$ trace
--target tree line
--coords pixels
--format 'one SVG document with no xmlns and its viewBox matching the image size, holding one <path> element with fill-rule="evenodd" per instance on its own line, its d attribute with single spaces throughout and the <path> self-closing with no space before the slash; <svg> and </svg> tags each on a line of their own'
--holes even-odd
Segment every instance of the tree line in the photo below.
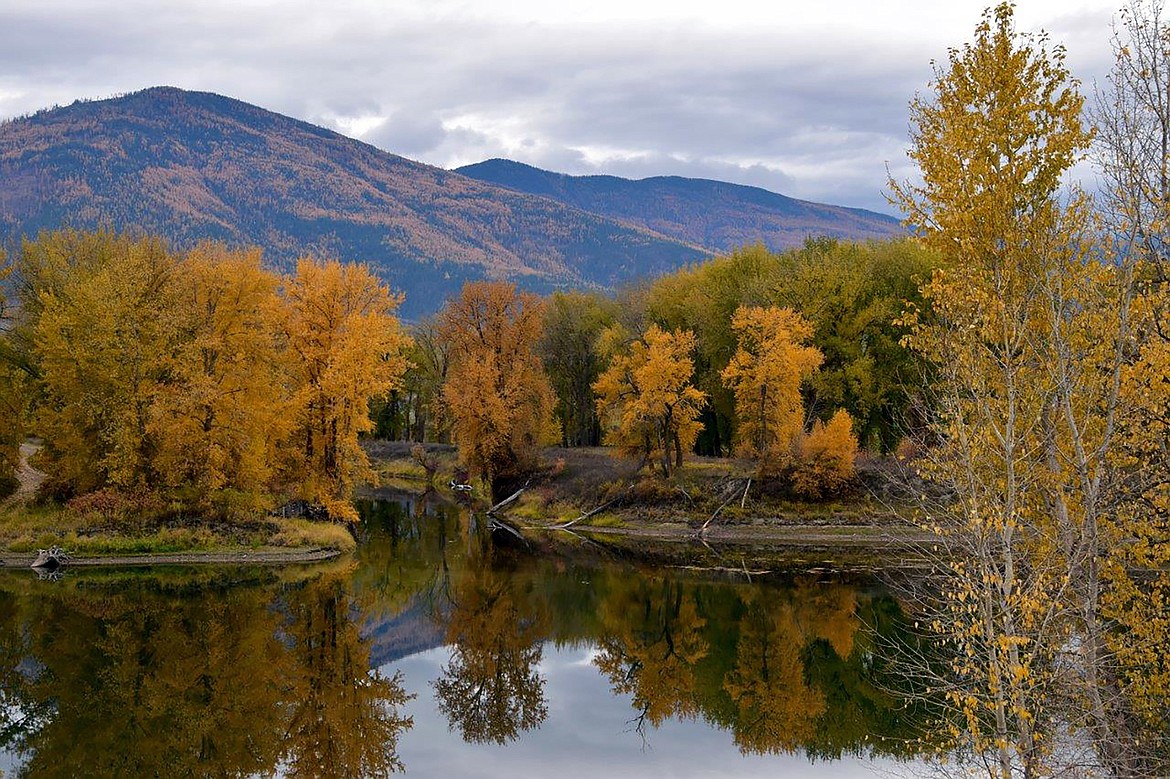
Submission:
<svg viewBox="0 0 1170 779">
<path fill-rule="evenodd" d="M 404 329 L 393 315 L 399 300 L 364 267 L 303 258 L 288 277 L 263 269 L 259 252 L 204 244 L 186 253 L 170 251 L 158 238 L 61 230 L 27 241 L 9 266 L 7 328 L 0 339 L 0 402 L 11 421 L 0 434 L 0 477 L 12 485 L 21 440 L 31 431 L 45 440 L 37 465 L 50 475 L 43 491 L 64 501 L 97 492 L 107 502 L 162 494 L 175 508 L 236 517 L 294 496 L 322 506 L 334 517 L 352 517 L 347 497 L 368 472 L 358 435 L 457 443 L 466 469 L 495 488 L 533 472 L 544 445 L 612 445 L 615 452 L 670 477 L 690 452 L 750 457 L 764 477 L 787 478 L 796 491 L 813 497 L 833 490 L 849 477 L 858 445 L 880 452 L 895 448 L 912 410 L 912 386 L 922 371 L 892 321 L 934 263 L 912 240 L 859 245 L 820 239 L 783 254 L 752 246 L 614 295 L 572 291 L 541 298 L 502 282 L 471 282 L 434 317 Z"/>
<path fill-rule="evenodd" d="M 616 453 L 670 477 L 688 453 L 751 458 L 763 477 L 786 478 L 797 491 L 812 497 L 835 490 L 850 473 L 857 448 L 890 454 L 916 423 L 925 363 L 900 341 L 906 330 L 895 323 L 907 301 L 919 300 L 918 286 L 938 264 L 933 254 L 911 239 L 859 244 L 820 239 L 779 254 L 754 245 L 614 294 L 562 291 L 543 299 L 503 283 L 473 282 L 436 315 L 411 328 L 410 369 L 402 385 L 372 404 L 378 435 L 404 440 L 456 442 L 472 470 L 492 481 L 512 479 L 533 469 L 540 446 L 558 442 L 564 446 L 611 445 Z"/>
<path fill-rule="evenodd" d="M 48 474 L 43 491 L 62 500 L 95 494 L 105 501 L 164 503 L 176 511 L 239 519 L 271 506 L 274 498 L 298 498 L 321 507 L 334 518 L 357 518 L 348 498 L 369 467 L 357 436 L 370 428 L 368 400 L 402 382 L 407 340 L 393 314 L 400 300 L 364 266 L 302 259 L 286 278 L 262 268 L 259 250 L 236 251 L 208 243 L 185 253 L 171 253 L 159 239 L 98 232 L 58 231 L 25 242 L 15 264 L 13 303 L 0 349 L 0 397 L 6 405 L 2 464 L 10 478 L 24 432 L 35 432 L 45 442 L 36 464 Z"/>
</svg>

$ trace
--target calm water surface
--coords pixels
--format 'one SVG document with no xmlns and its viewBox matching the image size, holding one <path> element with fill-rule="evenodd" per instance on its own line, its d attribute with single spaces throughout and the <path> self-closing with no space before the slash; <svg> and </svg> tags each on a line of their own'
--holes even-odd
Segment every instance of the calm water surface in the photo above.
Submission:
<svg viewBox="0 0 1170 779">
<path fill-rule="evenodd" d="M 376 776 L 399 770 L 418 777 L 866 776 L 915 773 L 915 743 L 929 714 L 904 704 L 890 657 L 906 632 L 897 600 L 871 579 L 796 572 L 767 579 L 641 566 L 588 553 L 580 560 L 495 545 L 465 512 L 421 503 L 370 502 L 357 559 L 306 568 L 69 572 L 59 581 L 41 581 L 30 571 L 5 571 L 0 577 L 0 765 L 7 776 Z"/>
</svg>

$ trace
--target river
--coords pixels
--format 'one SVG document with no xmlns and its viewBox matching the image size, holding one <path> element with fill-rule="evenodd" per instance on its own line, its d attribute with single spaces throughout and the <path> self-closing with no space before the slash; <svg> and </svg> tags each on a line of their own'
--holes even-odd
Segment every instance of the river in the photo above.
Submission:
<svg viewBox="0 0 1170 779">
<path fill-rule="evenodd" d="M 496 538 L 463 510 L 439 502 L 365 501 L 359 550 L 353 558 L 306 567 L 68 570 L 57 580 L 40 580 L 33 571 L 0 571 L 0 764 L 5 776 L 377 776 L 395 772 L 427 777 L 860 776 L 914 774 L 932 713 L 907 701 L 897 654 L 914 642 L 898 600 L 877 576 L 793 569 L 764 576 L 647 565 L 590 546 L 553 555 Z"/>
</svg>

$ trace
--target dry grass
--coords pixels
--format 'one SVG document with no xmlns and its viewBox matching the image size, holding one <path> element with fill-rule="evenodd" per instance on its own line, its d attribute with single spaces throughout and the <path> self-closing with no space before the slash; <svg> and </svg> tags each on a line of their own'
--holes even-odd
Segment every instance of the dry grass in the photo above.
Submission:
<svg viewBox="0 0 1170 779">
<path fill-rule="evenodd" d="M 350 532 L 342 525 L 334 523 L 315 522 L 303 519 L 283 519 L 276 521 L 280 528 L 271 538 L 270 545 L 279 547 L 336 549 L 342 552 L 353 551 L 356 547 L 356 542 Z"/>
<path fill-rule="evenodd" d="M 76 512 L 61 506 L 20 506 L 9 506 L 0 512 L 0 550 L 21 553 L 56 546 L 79 556 L 250 551 L 267 547 L 335 549 L 344 552 L 353 550 L 356 544 L 347 529 L 341 525 L 297 519 L 279 519 L 263 517 L 244 525 L 207 525 L 192 520 L 179 525 L 129 527 L 123 523 L 112 523 L 98 516 Z"/>
</svg>

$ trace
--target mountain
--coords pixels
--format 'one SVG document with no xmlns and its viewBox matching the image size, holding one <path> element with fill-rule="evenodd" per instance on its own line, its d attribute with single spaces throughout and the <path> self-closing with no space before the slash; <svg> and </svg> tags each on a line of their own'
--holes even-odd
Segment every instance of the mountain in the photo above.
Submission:
<svg viewBox="0 0 1170 779">
<path fill-rule="evenodd" d="M 0 239 L 9 242 L 46 228 L 106 226 L 162 234 L 180 249 L 205 239 L 262 247 L 270 263 L 281 268 L 307 253 L 367 262 L 407 297 L 402 314 L 409 318 L 435 310 L 467 279 L 509 278 L 538 291 L 566 286 L 611 287 L 639 277 L 658 275 L 710 254 L 704 247 L 542 197 L 520 192 L 399 157 L 325 129 L 216 94 L 158 87 L 112 99 L 76 103 L 0 124 Z"/>
<path fill-rule="evenodd" d="M 762 242 L 774 251 L 800 245 L 810 236 L 829 236 L 854 240 L 890 237 L 904 233 L 897 218 L 870 211 L 802 201 L 759 188 L 717 181 L 676 177 L 657 177 L 635 180 L 602 175 L 574 176 L 547 171 L 509 160 L 494 159 L 456 169 L 458 173 L 520 192 L 552 198 L 564 204 L 626 222 L 692 244 L 723 252 L 751 243 Z"/>
</svg>

